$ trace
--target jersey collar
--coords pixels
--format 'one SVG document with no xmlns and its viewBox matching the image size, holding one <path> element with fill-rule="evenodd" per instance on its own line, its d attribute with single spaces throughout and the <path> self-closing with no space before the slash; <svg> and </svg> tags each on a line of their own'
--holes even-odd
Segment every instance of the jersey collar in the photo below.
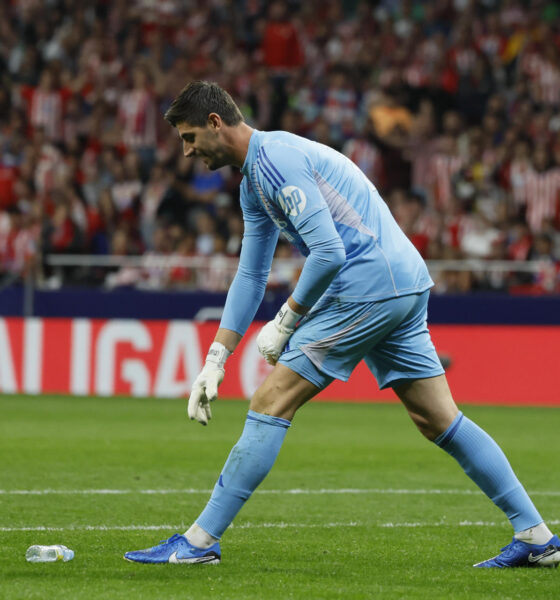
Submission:
<svg viewBox="0 0 560 600">
<path fill-rule="evenodd" d="M 259 141 L 261 133 L 260 131 L 255 129 L 251 135 L 248 148 L 247 154 L 243 165 L 241 171 L 245 176 L 249 176 L 252 165 L 256 159 L 259 145 Z"/>
</svg>

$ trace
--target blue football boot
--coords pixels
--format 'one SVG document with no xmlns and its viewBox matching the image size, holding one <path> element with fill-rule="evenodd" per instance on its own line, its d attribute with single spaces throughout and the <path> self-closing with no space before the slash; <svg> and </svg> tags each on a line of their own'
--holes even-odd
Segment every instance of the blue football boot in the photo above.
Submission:
<svg viewBox="0 0 560 600">
<path fill-rule="evenodd" d="M 489 568 L 528 567 L 557 567 L 560 562 L 560 538 L 555 534 L 546 544 L 540 545 L 527 543 L 519 540 L 514 537 L 512 542 L 503 548 L 500 554 L 485 561 L 473 565 L 474 567 Z"/>
<path fill-rule="evenodd" d="M 161 541 L 159 545 L 143 550 L 126 552 L 124 558 L 129 561 L 142 563 L 159 564 L 167 563 L 178 564 L 191 564 L 195 563 L 216 564 L 220 563 L 221 558 L 221 554 L 219 542 L 206 549 L 197 548 L 189 543 L 183 534 L 175 534 L 168 539 Z"/>
</svg>

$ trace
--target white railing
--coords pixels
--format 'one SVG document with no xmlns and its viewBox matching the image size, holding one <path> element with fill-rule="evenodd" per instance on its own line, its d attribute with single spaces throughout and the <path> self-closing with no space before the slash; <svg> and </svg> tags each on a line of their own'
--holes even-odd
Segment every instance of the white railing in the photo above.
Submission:
<svg viewBox="0 0 560 600">
<path fill-rule="evenodd" d="M 217 264 L 224 268 L 235 272 L 238 264 L 238 258 L 219 255 L 203 257 L 199 256 L 188 257 L 175 255 L 165 255 L 149 254 L 134 256 L 59 254 L 50 254 L 45 257 L 46 264 L 52 267 L 85 267 L 160 269 L 185 268 L 194 270 L 205 269 Z M 544 264 L 539 261 L 519 261 L 472 259 L 463 259 L 459 260 L 430 260 L 426 261 L 430 273 L 439 273 L 443 271 L 466 271 L 480 273 L 537 273 L 542 271 Z M 277 258 L 273 265 L 296 271 L 302 268 L 305 258 Z"/>
<path fill-rule="evenodd" d="M 45 263 L 50 267 L 41 281 L 35 281 L 35 287 L 57 288 L 72 282 L 93 279 L 108 289 L 124 286 L 153 290 L 168 289 L 185 289 L 221 292 L 228 290 L 237 270 L 238 258 L 221 255 L 203 256 L 160 255 L 153 253 L 135 256 L 50 254 L 45 257 Z M 435 290 L 443 293 L 457 287 L 457 282 L 449 284 L 449 278 L 461 272 L 470 273 L 476 289 L 506 289 L 511 285 L 526 284 L 539 279 L 542 288 L 552 293 L 557 286 L 554 262 L 548 261 L 516 261 L 473 259 L 457 260 L 428 260 L 427 266 L 436 285 Z M 304 257 L 294 258 L 279 258 L 274 260 L 268 282 L 270 289 L 290 288 L 294 286 L 305 261 Z M 89 273 L 88 269 L 96 269 L 98 273 Z"/>
<path fill-rule="evenodd" d="M 87 269 L 107 269 L 107 273 L 103 274 L 103 285 L 110 288 L 125 285 L 155 290 L 174 287 L 226 292 L 237 270 L 238 258 L 225 256 L 189 257 L 174 255 L 160 255 L 148 253 L 140 256 L 49 254 L 44 257 L 44 262 L 50 269 L 39 278 L 31 269 L 24 278 L 23 313 L 32 317 L 34 308 L 34 290 L 38 288 L 57 288 L 65 284 L 70 274 L 65 270 L 84 270 L 87 281 Z M 466 259 L 462 260 L 428 260 L 427 265 L 438 289 L 438 280 L 450 272 L 471 272 L 479 279 L 485 278 L 491 287 L 501 287 L 511 274 L 531 274 L 548 277 L 551 292 L 554 288 L 556 275 L 554 262 L 546 261 L 517 261 Z M 279 258 L 274 260 L 269 280 L 269 286 L 280 288 L 284 286 L 290 287 L 294 285 L 306 259 L 301 258 Z M 191 277 L 186 281 L 177 283 L 169 280 L 167 275 L 174 267 L 192 271 Z"/>
</svg>

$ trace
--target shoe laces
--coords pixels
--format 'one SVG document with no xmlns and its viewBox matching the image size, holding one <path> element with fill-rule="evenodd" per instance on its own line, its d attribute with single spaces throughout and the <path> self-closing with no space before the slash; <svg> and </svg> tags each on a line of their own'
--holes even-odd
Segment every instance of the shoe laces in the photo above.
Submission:
<svg viewBox="0 0 560 600">
<path fill-rule="evenodd" d="M 515 539 L 507 545 L 505 547 L 501 548 L 501 552 L 502 552 L 507 556 L 511 556 L 514 552 L 515 546 L 519 544 L 520 540 Z"/>
<path fill-rule="evenodd" d="M 185 538 L 184 537 L 182 534 L 176 533 L 177 534 L 173 534 L 170 538 L 163 540 L 160 541 L 160 544 L 165 544 L 177 541 L 181 538 Z"/>
</svg>

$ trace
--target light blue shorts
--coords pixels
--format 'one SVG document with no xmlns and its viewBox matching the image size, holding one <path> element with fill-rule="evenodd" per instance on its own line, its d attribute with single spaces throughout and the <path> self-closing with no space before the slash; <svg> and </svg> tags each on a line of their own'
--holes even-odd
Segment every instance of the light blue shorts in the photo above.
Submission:
<svg viewBox="0 0 560 600">
<path fill-rule="evenodd" d="M 377 380 L 380 389 L 393 386 L 401 381 L 433 377 L 444 373 L 427 328 L 427 306 L 429 291 L 380 301 L 359 303 L 330 300 L 320 301 L 299 324 L 278 361 L 322 389 L 336 379 L 347 381 L 356 365 L 363 359 Z"/>
</svg>

